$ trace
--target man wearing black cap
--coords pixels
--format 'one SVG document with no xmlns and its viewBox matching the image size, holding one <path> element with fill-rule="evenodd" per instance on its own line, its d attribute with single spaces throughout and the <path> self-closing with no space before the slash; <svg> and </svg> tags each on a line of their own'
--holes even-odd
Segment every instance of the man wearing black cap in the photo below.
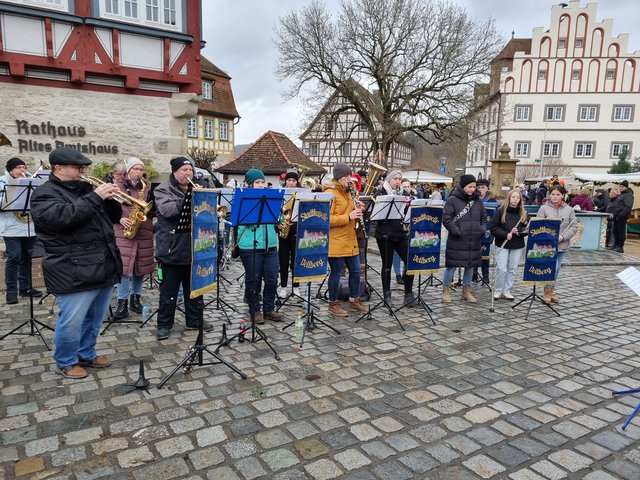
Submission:
<svg viewBox="0 0 640 480">
<path fill-rule="evenodd" d="M 622 253 L 624 252 L 623 248 L 626 240 L 627 221 L 631 214 L 634 202 L 634 194 L 633 190 L 629 188 L 629 184 L 627 180 L 623 180 L 619 185 L 619 189 L 620 193 L 617 200 L 617 212 L 614 218 L 614 236 L 615 244 L 611 251 Z"/>
<path fill-rule="evenodd" d="M 176 229 L 181 216 L 185 199 L 193 178 L 193 165 L 190 159 L 185 157 L 176 157 L 170 161 L 172 173 L 167 181 L 159 185 L 154 191 L 154 196 L 157 213 L 157 222 L 155 231 L 157 260 L 162 269 L 163 275 L 160 291 L 156 336 L 158 340 L 168 339 L 174 324 L 175 312 L 180 284 L 183 286 L 185 307 L 186 329 L 199 329 L 199 322 L 203 320 L 204 304 L 202 295 L 191 300 L 191 237 L 188 230 L 182 231 Z M 203 331 L 211 331 L 214 327 L 208 322 L 203 322 Z"/>
<path fill-rule="evenodd" d="M 94 188 L 82 179 L 84 169 L 92 162 L 79 152 L 69 148 L 59 148 L 50 153 L 49 160 L 52 170 L 48 181 L 34 191 L 31 201 L 31 211 L 37 234 L 44 246 L 43 270 L 47 291 L 56 295 L 59 309 L 54 338 L 55 346 L 54 359 L 57 367 L 64 377 L 75 379 L 87 377 L 87 372 L 84 367 L 107 368 L 111 363 L 107 356 L 98 356 L 95 347 L 100 327 L 107 313 L 114 285 L 119 283 L 122 272 L 122 265 L 112 226 L 120 220 L 122 211 L 120 204 L 110 199 L 118 189 L 117 185 L 105 183 Z"/>
<path fill-rule="evenodd" d="M 6 253 L 5 268 L 6 304 L 18 304 L 18 293 L 22 296 L 40 297 L 43 293 L 32 288 L 31 277 L 32 264 L 31 259 L 32 252 L 35 241 L 35 229 L 28 224 L 27 217 L 18 217 L 22 212 L 4 211 L 0 213 L 0 236 L 4 238 Z M 25 162 L 19 158 L 13 157 L 6 164 L 6 174 L 0 178 L 0 199 L 6 205 L 17 194 L 25 194 L 23 189 L 15 187 L 16 180 L 25 177 L 27 169 Z M 8 194 L 8 189 L 14 190 Z M 12 205 L 8 205 L 9 210 Z"/>
<path fill-rule="evenodd" d="M 477 179 L 476 186 L 479 196 L 479 198 L 485 206 L 488 203 L 494 204 L 497 208 L 497 200 L 494 194 L 489 189 L 489 181 L 486 179 Z M 481 267 L 482 273 L 482 280 L 478 276 L 478 267 L 474 268 L 473 281 L 482 281 L 488 284 L 489 280 L 489 258 L 483 258 Z"/>
</svg>

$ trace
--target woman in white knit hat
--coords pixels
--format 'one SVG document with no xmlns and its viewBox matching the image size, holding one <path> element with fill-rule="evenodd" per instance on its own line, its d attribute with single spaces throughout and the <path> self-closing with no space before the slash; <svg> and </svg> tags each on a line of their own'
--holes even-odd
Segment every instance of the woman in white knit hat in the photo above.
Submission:
<svg viewBox="0 0 640 480">
<path fill-rule="evenodd" d="M 134 313 L 142 314 L 142 304 L 140 299 L 144 277 L 152 272 L 154 267 L 153 229 L 151 217 L 149 214 L 146 220 L 140 223 L 136 235 L 130 239 L 124 236 L 126 229 L 131 227 L 133 221 L 131 215 L 133 206 L 122 204 L 122 217 L 119 223 L 114 225 L 114 230 L 117 245 L 120 251 L 123 265 L 123 274 L 117 287 L 118 305 L 112 317 L 116 320 L 127 318 L 129 307 Z M 117 183 L 121 191 L 133 197 L 148 202 L 150 193 L 150 185 L 146 181 L 143 189 L 144 164 L 140 159 L 133 157 L 127 160 L 125 177 Z"/>
</svg>

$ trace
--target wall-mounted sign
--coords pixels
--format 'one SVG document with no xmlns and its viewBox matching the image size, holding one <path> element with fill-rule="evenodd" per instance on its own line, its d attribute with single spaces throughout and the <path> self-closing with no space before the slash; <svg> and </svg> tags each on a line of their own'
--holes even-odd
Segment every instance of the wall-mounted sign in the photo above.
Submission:
<svg viewBox="0 0 640 480">
<path fill-rule="evenodd" d="M 38 123 L 31 123 L 26 120 L 22 120 L 16 119 L 17 134 L 26 138 L 18 138 L 17 143 L 19 153 L 32 152 L 50 152 L 56 148 L 65 147 L 77 150 L 84 154 L 95 155 L 118 155 L 118 147 L 115 145 L 107 145 L 95 142 L 91 140 L 87 141 L 86 137 L 86 130 L 84 126 L 68 125 L 54 125 L 50 121 Z M 43 136 L 50 138 L 43 140 L 30 138 L 28 137 Z"/>
</svg>

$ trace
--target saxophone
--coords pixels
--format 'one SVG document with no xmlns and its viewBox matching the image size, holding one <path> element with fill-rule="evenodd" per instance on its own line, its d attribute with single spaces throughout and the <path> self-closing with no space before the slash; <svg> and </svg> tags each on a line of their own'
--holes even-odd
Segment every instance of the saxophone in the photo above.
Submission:
<svg viewBox="0 0 640 480">
<path fill-rule="evenodd" d="M 145 202 L 144 198 L 147 185 L 142 178 L 140 178 L 141 186 L 138 198 L 139 202 L 133 204 L 128 218 L 131 222 L 131 226 L 124 229 L 123 236 L 127 239 L 132 240 L 137 234 L 141 223 L 147 220 L 147 214 L 150 210 L 153 202 Z"/>
</svg>

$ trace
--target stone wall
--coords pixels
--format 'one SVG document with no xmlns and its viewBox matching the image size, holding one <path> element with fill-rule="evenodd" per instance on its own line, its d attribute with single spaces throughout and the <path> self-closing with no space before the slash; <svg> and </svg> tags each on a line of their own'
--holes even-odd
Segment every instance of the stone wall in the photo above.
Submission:
<svg viewBox="0 0 640 480">
<path fill-rule="evenodd" d="M 31 166 L 38 165 L 40 159 L 47 160 L 48 151 L 55 148 L 58 142 L 78 148 L 96 163 L 104 161 L 111 162 L 133 156 L 152 159 L 157 169 L 162 172 L 169 171 L 169 160 L 174 156 L 186 153 L 186 118 L 197 114 L 198 96 L 194 94 L 175 94 L 170 98 L 97 92 L 91 91 L 0 83 L 0 131 L 6 135 L 13 145 L 0 147 L 0 166 L 13 156 L 21 156 Z"/>
</svg>

